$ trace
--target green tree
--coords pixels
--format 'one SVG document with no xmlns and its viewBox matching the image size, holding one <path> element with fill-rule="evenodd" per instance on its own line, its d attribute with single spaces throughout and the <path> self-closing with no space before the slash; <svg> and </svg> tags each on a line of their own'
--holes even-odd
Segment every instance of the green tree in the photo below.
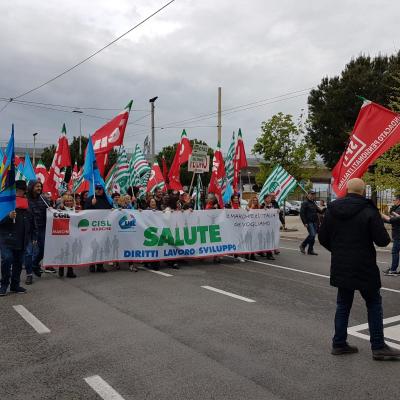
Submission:
<svg viewBox="0 0 400 400">
<path fill-rule="evenodd" d="M 49 169 L 52 163 L 56 149 L 56 146 L 54 145 L 50 145 L 52 146 L 45 147 L 43 150 L 41 157 L 42 162 L 43 162 L 46 167 L 46 169 Z"/>
<path fill-rule="evenodd" d="M 309 111 L 307 134 L 308 138 L 322 157 L 326 165 L 330 168 L 334 167 L 343 152 L 357 117 L 362 101 L 356 96 L 359 95 L 387 107 L 394 95 L 395 79 L 396 72 L 400 71 L 400 52 L 390 57 L 380 55 L 374 58 L 368 57 L 363 55 L 350 61 L 345 67 L 341 74 L 332 78 L 324 77 L 317 89 L 311 91 L 308 99 Z"/>
<path fill-rule="evenodd" d="M 164 146 L 157 156 L 157 161 L 162 169 L 162 157 L 164 156 L 167 166 L 168 171 L 169 171 L 173 161 L 179 142 L 169 146 Z M 189 188 L 192 179 L 193 173 L 188 171 L 188 165 L 187 163 L 181 166 L 180 174 L 182 186 L 188 186 Z M 201 175 L 203 186 L 207 186 L 209 182 L 211 175 L 211 166 L 210 168 L 210 172 L 204 173 Z M 207 145 L 204 141 L 196 140 L 190 140 L 190 143 L 193 148 L 193 143 L 197 143 Z M 213 149 L 209 148 L 208 153 L 210 157 L 210 164 L 212 163 L 213 153 L 214 153 Z"/>
<path fill-rule="evenodd" d="M 275 166 L 279 164 L 298 180 L 306 180 L 310 178 L 310 168 L 305 169 L 304 166 L 310 167 L 315 166 L 316 152 L 313 146 L 304 138 L 304 131 L 302 123 L 295 124 L 293 120 L 293 115 L 280 113 L 274 115 L 267 121 L 262 122 L 261 127 L 261 134 L 257 139 L 252 151 L 253 154 L 262 156 L 264 161 L 260 168 L 259 172 L 256 176 L 256 181 L 258 185 L 262 185 Z"/>
</svg>

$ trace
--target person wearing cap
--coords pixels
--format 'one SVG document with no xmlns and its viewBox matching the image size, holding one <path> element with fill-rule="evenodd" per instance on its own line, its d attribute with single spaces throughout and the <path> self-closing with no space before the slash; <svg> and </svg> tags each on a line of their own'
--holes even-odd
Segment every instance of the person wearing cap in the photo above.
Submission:
<svg viewBox="0 0 400 400">
<path fill-rule="evenodd" d="M 390 276 L 399 276 L 400 272 L 396 272 L 399 266 L 400 240 L 400 195 L 397 195 L 395 198 L 393 207 L 391 207 L 389 215 L 381 214 L 384 221 L 392 226 L 392 240 L 393 244 L 392 249 L 392 258 L 391 267 L 385 270 L 383 274 Z"/>
<path fill-rule="evenodd" d="M 112 209 L 112 205 L 109 202 L 105 193 L 104 189 L 102 185 L 95 185 L 95 194 L 87 198 L 84 209 L 90 209 L 94 210 L 105 209 Z M 99 272 L 103 273 L 108 271 L 104 268 L 103 264 L 99 263 L 100 264 L 92 265 L 88 268 L 90 272 Z"/>
<path fill-rule="evenodd" d="M 349 345 L 347 341 L 347 332 L 349 317 L 353 302 L 355 291 L 359 291 L 365 302 L 368 313 L 368 326 L 373 359 L 382 361 L 400 357 L 400 350 L 389 347 L 384 340 L 382 299 L 380 293 L 381 284 L 380 273 L 377 263 L 375 246 L 386 247 L 390 242 L 390 236 L 386 230 L 378 209 L 372 201 L 365 198 L 365 182 L 357 177 L 347 181 L 347 192 L 346 196 L 330 203 L 323 222 L 319 231 L 319 241 L 331 254 L 331 263 L 330 284 L 337 288 L 337 303 L 334 323 L 335 331 L 332 341 L 331 354 L 336 356 L 357 353 L 357 347 Z"/>
<path fill-rule="evenodd" d="M 25 196 L 27 186 L 25 181 L 19 180 L 16 183 L 16 209 L 12 211 L 4 218 L 0 222 L 0 237 L 1 269 L 0 296 L 5 296 L 9 286 L 12 293 L 25 293 L 26 289 L 20 286 L 20 278 L 25 251 L 27 246 L 32 240 L 36 241 L 37 237 L 37 232 L 35 227 L 33 215 L 29 209 L 28 201 Z"/>
<path fill-rule="evenodd" d="M 307 195 L 306 199 L 302 203 L 300 211 L 300 217 L 302 222 L 307 229 L 308 235 L 305 239 L 300 246 L 301 253 L 306 254 L 307 245 L 308 247 L 307 254 L 312 255 L 318 255 L 314 250 L 315 238 L 317 233 L 319 220 L 318 215 L 321 211 L 318 207 L 315 201 L 316 193 L 314 190 L 310 190 Z"/>
</svg>

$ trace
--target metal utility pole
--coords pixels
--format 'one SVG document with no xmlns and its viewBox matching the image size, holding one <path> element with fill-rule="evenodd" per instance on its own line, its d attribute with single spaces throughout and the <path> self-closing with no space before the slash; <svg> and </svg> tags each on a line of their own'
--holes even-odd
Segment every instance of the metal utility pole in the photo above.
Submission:
<svg viewBox="0 0 400 400">
<path fill-rule="evenodd" d="M 221 143 L 222 124 L 222 111 L 221 107 L 222 101 L 222 88 L 220 87 L 218 87 L 218 125 L 217 123 L 218 131 L 218 142 Z"/>
<path fill-rule="evenodd" d="M 79 149 L 78 160 L 79 158 L 79 157 L 82 153 L 82 136 L 81 121 L 81 117 L 79 117 L 79 130 L 80 134 L 79 139 Z M 84 113 L 80 110 L 74 110 L 71 112 L 79 114 L 83 114 Z"/>
<path fill-rule="evenodd" d="M 38 135 L 37 131 L 36 133 L 33 133 L 33 166 L 35 166 L 36 156 L 36 136 Z"/>
<path fill-rule="evenodd" d="M 155 102 L 158 98 L 158 96 L 155 97 L 150 99 L 149 101 L 151 104 L 151 160 L 154 165 L 155 159 L 155 118 L 154 114 L 155 110 L 155 106 L 154 104 Z"/>
</svg>

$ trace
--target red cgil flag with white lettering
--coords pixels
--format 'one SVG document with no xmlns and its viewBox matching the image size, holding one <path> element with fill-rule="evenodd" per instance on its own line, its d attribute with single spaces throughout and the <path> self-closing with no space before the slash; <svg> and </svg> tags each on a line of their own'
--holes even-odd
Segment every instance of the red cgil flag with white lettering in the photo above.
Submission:
<svg viewBox="0 0 400 400">
<path fill-rule="evenodd" d="M 361 178 L 369 166 L 381 155 L 395 145 L 400 142 L 400 115 L 378 104 L 365 100 L 361 108 L 347 146 L 339 161 L 334 168 L 332 172 L 332 187 L 338 197 L 343 197 L 346 193 L 347 182 L 353 178 Z"/>
<path fill-rule="evenodd" d="M 131 100 L 122 112 L 121 112 L 114 118 L 96 131 L 92 136 L 93 147 L 100 173 L 103 177 L 108 158 L 108 153 L 116 146 L 120 146 L 123 144 L 124 136 L 129 117 L 129 115 L 133 101 Z"/>
</svg>

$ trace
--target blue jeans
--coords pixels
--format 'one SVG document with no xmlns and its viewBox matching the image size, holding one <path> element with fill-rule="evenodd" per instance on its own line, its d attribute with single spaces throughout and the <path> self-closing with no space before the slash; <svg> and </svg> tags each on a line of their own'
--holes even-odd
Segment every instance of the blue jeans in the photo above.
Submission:
<svg viewBox="0 0 400 400">
<path fill-rule="evenodd" d="M 313 252 L 315 241 L 315 237 L 317 233 L 317 223 L 308 223 L 307 226 L 308 235 L 306 239 L 303 241 L 302 245 L 305 249 L 306 248 L 308 244 L 308 251 L 309 253 Z"/>
<path fill-rule="evenodd" d="M 45 236 L 45 227 L 37 232 L 37 242 L 36 246 L 33 246 L 33 255 L 32 259 L 33 269 L 36 269 L 34 270 L 40 269 L 40 262 L 43 258 L 44 254 Z"/>
<path fill-rule="evenodd" d="M 384 347 L 383 316 L 382 301 L 379 289 L 372 291 L 368 291 L 360 290 L 361 295 L 365 301 L 368 313 L 368 323 L 370 335 L 371 349 L 374 350 L 380 349 Z M 332 343 L 333 347 L 341 347 L 346 343 L 347 337 L 347 331 L 349 316 L 353 301 L 355 290 L 342 288 L 338 288 L 337 301 L 337 307 L 335 317 L 335 334 Z"/>
<path fill-rule="evenodd" d="M 26 275 L 32 275 L 33 257 L 33 246 L 32 242 L 29 242 L 25 250 L 24 258 L 24 262 L 26 273 Z"/>
<path fill-rule="evenodd" d="M 7 288 L 10 284 L 10 288 L 13 289 L 18 288 L 20 284 L 20 278 L 24 253 L 24 251 L 20 250 L 13 250 L 6 246 L 0 246 L 1 256 L 1 286 Z M 11 286 L 10 283 L 10 277 L 11 279 Z"/>
<path fill-rule="evenodd" d="M 390 270 L 392 271 L 396 271 L 399 265 L 399 261 L 400 245 L 400 239 L 395 239 L 394 241 L 393 239 L 392 256 L 392 264 Z"/>
</svg>

